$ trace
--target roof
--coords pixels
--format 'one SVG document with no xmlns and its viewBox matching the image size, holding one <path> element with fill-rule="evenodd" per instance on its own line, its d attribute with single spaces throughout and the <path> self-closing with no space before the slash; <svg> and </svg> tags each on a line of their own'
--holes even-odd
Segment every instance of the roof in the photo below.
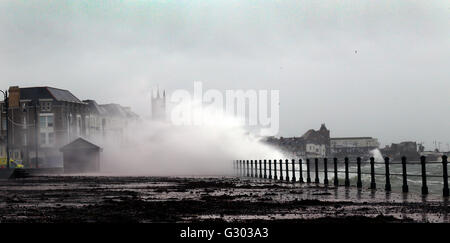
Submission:
<svg viewBox="0 0 450 243">
<path fill-rule="evenodd" d="M 92 149 L 101 151 L 102 149 L 102 148 L 82 138 L 78 138 L 76 139 L 70 143 L 60 148 L 60 150 L 61 152 L 73 150 L 79 150 Z"/>
<path fill-rule="evenodd" d="M 136 113 L 132 112 L 130 107 L 124 107 L 118 104 L 110 103 L 112 104 L 103 104 L 98 106 L 102 108 L 105 110 L 105 111 L 107 115 L 114 117 L 133 118 L 137 118 L 139 117 Z"/>
<path fill-rule="evenodd" d="M 82 103 L 77 97 L 73 95 L 70 91 L 51 87 L 28 87 L 26 88 L 20 88 L 20 98 L 23 99 L 37 100 L 40 99 L 52 99 L 58 101 L 62 101 L 76 103 Z"/>
<path fill-rule="evenodd" d="M 48 91 L 52 94 L 55 99 L 59 101 L 73 102 L 78 103 L 82 103 L 80 100 L 69 91 L 50 87 L 46 87 Z"/>
<path fill-rule="evenodd" d="M 83 100 L 83 102 L 87 103 L 89 108 L 93 112 L 99 115 L 106 115 L 107 113 L 107 112 L 104 108 L 99 105 L 98 104 L 95 100 Z"/>
<path fill-rule="evenodd" d="M 109 116 L 118 117 L 127 117 L 126 113 L 123 110 L 120 105 L 112 103 L 113 104 L 104 104 L 99 106 L 103 108 L 104 108 L 107 113 Z"/>
<path fill-rule="evenodd" d="M 314 131 L 316 130 L 311 129 L 309 130 L 300 137 L 303 139 L 309 139 L 314 136 L 318 134 L 318 132 Z"/>
<path fill-rule="evenodd" d="M 374 139 L 371 137 L 338 137 L 336 138 L 330 138 L 330 140 L 348 140 L 363 139 Z"/>
<path fill-rule="evenodd" d="M 123 110 L 126 114 L 128 118 L 139 118 L 139 116 L 135 113 L 132 111 L 130 107 L 122 107 Z"/>
</svg>

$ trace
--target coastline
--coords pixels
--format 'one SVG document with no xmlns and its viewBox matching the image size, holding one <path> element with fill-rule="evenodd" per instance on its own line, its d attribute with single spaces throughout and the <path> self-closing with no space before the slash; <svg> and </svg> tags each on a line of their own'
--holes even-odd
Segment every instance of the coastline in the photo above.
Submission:
<svg viewBox="0 0 450 243">
<path fill-rule="evenodd" d="M 352 222 L 382 223 L 441 222 L 450 222 L 448 200 L 439 195 L 430 195 L 426 197 L 413 193 L 387 193 L 381 189 L 374 191 L 364 188 L 358 191 L 356 187 L 326 187 L 314 184 L 284 183 L 255 179 L 227 177 L 122 177 L 100 176 L 38 176 L 29 178 L 2 181 L 0 188 L 0 222 L 5 223 L 33 223 L 37 222 L 62 223 L 66 222 L 135 223 L 173 223 L 237 222 L 241 223 L 262 222 L 329 223 Z"/>
</svg>

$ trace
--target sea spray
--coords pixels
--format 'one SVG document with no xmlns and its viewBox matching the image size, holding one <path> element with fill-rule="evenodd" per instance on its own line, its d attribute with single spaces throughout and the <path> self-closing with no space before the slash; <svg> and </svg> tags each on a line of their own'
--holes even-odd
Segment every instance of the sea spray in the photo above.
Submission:
<svg viewBox="0 0 450 243">
<path fill-rule="evenodd" d="M 232 175 L 232 161 L 239 159 L 248 159 L 283 158 L 282 153 L 272 147 L 261 142 L 261 137 L 249 132 L 238 122 L 237 118 L 226 116 L 218 116 L 216 111 L 204 109 L 201 117 L 209 122 L 198 125 L 175 125 L 170 122 L 143 120 L 129 125 L 123 134 L 124 138 L 122 144 L 115 141 L 105 141 L 104 146 L 104 151 L 102 156 L 101 171 L 107 173 L 112 173 L 120 175 L 156 175 L 161 176 L 178 175 L 182 176 L 193 175 Z"/>
<path fill-rule="evenodd" d="M 378 149 L 374 149 L 370 151 L 371 156 L 374 157 L 376 163 L 377 162 L 384 162 L 384 159 L 382 154 L 380 150 Z"/>
</svg>

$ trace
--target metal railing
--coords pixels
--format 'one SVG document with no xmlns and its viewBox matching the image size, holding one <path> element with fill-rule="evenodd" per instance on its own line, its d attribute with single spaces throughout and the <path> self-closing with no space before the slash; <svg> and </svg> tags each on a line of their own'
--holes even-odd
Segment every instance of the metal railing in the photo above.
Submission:
<svg viewBox="0 0 450 243">
<path fill-rule="evenodd" d="M 370 175 L 370 185 L 369 189 L 375 190 L 377 187 L 375 178 L 378 176 L 384 176 L 385 185 L 384 189 L 388 192 L 392 191 L 391 180 L 391 176 L 402 176 L 402 192 L 409 192 L 408 182 L 407 177 L 421 177 L 422 181 L 421 192 L 424 196 L 428 194 L 427 178 L 443 178 L 443 186 L 442 193 L 444 197 L 449 197 L 448 174 L 448 157 L 444 155 L 441 162 L 435 161 L 427 161 L 425 156 L 420 157 L 420 161 L 407 161 L 407 157 L 402 157 L 400 162 L 391 162 L 389 157 L 385 157 L 383 162 L 376 162 L 372 156 L 370 159 L 370 173 L 366 172 L 362 172 L 361 167 L 362 162 L 360 156 L 354 161 L 350 162 L 349 158 L 345 157 L 343 162 L 344 170 L 339 170 L 337 166 L 341 163 L 337 158 L 333 158 L 333 170 L 334 178 L 333 182 L 334 186 L 339 186 L 339 173 L 345 173 L 344 184 L 345 188 L 350 186 L 350 174 L 357 174 L 356 185 L 357 188 L 362 188 L 362 175 Z M 306 183 L 312 183 L 311 172 L 311 159 L 307 158 L 304 162 L 303 159 L 267 160 L 237 160 L 233 161 L 233 167 L 236 175 L 238 176 L 293 182 L 305 183 L 303 176 L 303 166 L 306 166 Z M 328 158 L 322 158 L 323 166 L 323 170 L 319 169 L 319 158 L 314 158 L 314 183 L 320 183 L 319 172 L 324 174 L 323 184 L 329 185 L 328 174 Z M 437 175 L 427 174 L 427 164 L 442 164 L 442 175 Z M 421 165 L 421 174 L 407 174 L 407 165 Z M 390 165 L 401 165 L 402 169 L 402 173 L 391 173 Z M 385 174 L 375 172 L 375 164 L 384 164 Z M 349 164 L 356 164 L 356 171 L 349 171 Z M 299 177 L 297 181 L 296 174 L 296 165 L 298 165 Z M 289 164 L 291 164 L 291 171 L 289 171 Z"/>
</svg>

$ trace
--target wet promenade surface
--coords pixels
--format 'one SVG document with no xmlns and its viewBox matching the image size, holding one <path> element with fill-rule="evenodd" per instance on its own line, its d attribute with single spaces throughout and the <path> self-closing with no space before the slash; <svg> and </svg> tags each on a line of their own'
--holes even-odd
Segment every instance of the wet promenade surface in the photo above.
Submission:
<svg viewBox="0 0 450 243">
<path fill-rule="evenodd" d="M 347 188 L 311 184 L 273 183 L 265 180 L 209 177 L 194 178 L 180 177 L 121 177 L 99 176 L 44 176 L 13 180 L 2 180 L 0 186 L 0 222 L 166 222 L 256 222 L 265 221 L 319 223 L 326 222 L 450 222 L 448 201 L 439 195 L 424 197 L 411 193 L 406 195 L 399 193 L 386 194 L 383 190 L 372 191 L 367 189 L 359 190 L 353 187 Z"/>
</svg>

